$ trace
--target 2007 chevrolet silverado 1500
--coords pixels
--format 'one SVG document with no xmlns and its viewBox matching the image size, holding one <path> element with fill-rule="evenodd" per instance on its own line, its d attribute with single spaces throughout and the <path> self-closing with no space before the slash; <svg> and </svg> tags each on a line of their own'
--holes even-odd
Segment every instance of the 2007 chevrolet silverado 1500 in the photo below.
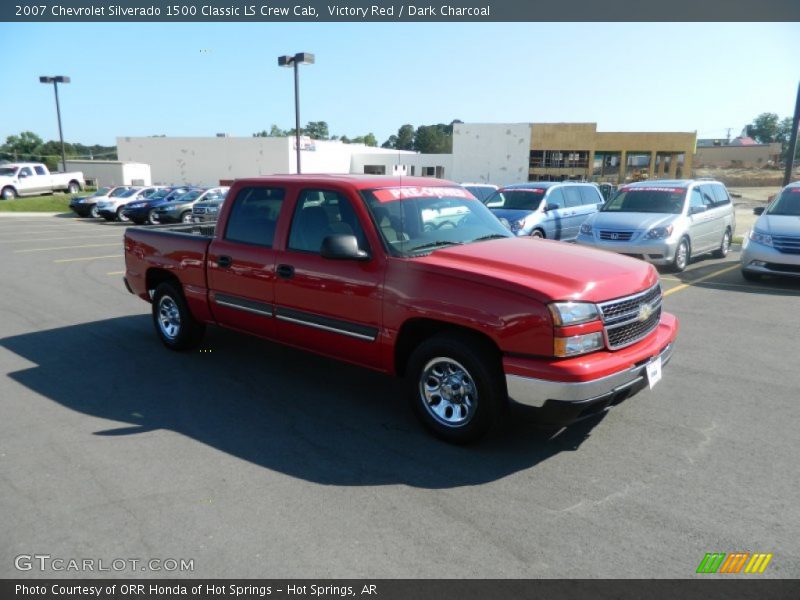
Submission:
<svg viewBox="0 0 800 600">
<path fill-rule="evenodd" d="M 660 379 L 662 366 L 670 359 L 678 328 L 677 318 L 661 310 L 662 295 L 655 268 L 641 260 L 558 242 L 513 237 L 479 200 L 457 185 L 437 179 L 322 175 L 293 175 L 237 180 L 214 225 L 176 226 L 166 229 L 130 228 L 125 235 L 126 287 L 152 304 L 154 326 L 164 345 L 178 351 L 198 344 L 207 323 L 224 326 L 405 378 L 413 409 L 430 431 L 450 442 L 477 440 L 497 421 L 509 399 L 538 408 L 543 420 L 565 424 L 601 411 Z"/>
</svg>

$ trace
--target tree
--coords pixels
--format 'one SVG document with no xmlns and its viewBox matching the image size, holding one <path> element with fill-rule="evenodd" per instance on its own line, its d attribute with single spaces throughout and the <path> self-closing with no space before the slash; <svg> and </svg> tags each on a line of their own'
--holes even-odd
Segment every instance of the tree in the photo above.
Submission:
<svg viewBox="0 0 800 600">
<path fill-rule="evenodd" d="M 377 138 L 371 132 L 366 135 L 356 137 L 351 140 L 348 140 L 349 143 L 355 143 L 364 144 L 368 146 L 377 147 L 378 143 Z"/>
<path fill-rule="evenodd" d="M 286 131 L 281 129 L 276 125 L 272 124 L 269 131 L 263 130 L 259 132 L 253 134 L 253 137 L 286 137 L 290 134 Z"/>
<path fill-rule="evenodd" d="M 398 130 L 397 135 L 391 135 L 388 139 L 381 147 L 390 148 L 401 150 L 414 150 L 414 127 L 409 124 L 403 124 Z"/>
<path fill-rule="evenodd" d="M 17 135 L 12 135 L 7 137 L 6 141 L 1 150 L 6 155 L 16 159 L 24 159 L 29 160 L 34 158 L 38 158 L 38 148 L 42 145 L 43 141 L 39 136 L 32 132 L 28 131 L 24 131 Z"/>
<path fill-rule="evenodd" d="M 752 123 L 746 126 L 745 130 L 748 136 L 760 143 L 770 143 L 780 141 L 779 137 L 780 133 L 780 126 L 778 114 L 772 113 L 763 113 L 754 119 Z"/>
<path fill-rule="evenodd" d="M 417 152 L 429 154 L 440 154 L 452 152 L 452 125 L 436 124 L 437 125 L 422 126 L 418 127 L 414 136 L 414 148 Z"/>
<path fill-rule="evenodd" d="M 323 121 L 309 121 L 304 129 L 301 133 L 310 137 L 316 140 L 328 140 L 330 136 L 327 122 Z"/>
</svg>

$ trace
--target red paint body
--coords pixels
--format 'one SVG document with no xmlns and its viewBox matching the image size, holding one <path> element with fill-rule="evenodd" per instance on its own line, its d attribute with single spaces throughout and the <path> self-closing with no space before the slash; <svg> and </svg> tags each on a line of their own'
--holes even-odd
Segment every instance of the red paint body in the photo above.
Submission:
<svg viewBox="0 0 800 600">
<path fill-rule="evenodd" d="M 125 234 L 126 278 L 133 292 L 148 301 L 147 271 L 173 274 L 181 283 L 191 311 L 198 320 L 231 328 L 392 374 L 396 372 L 395 349 L 401 328 L 419 318 L 475 330 L 491 339 L 502 353 L 505 373 L 558 381 L 583 381 L 597 378 L 650 358 L 676 337 L 678 326 L 674 316 L 663 312 L 660 326 L 643 340 L 618 351 L 600 351 L 570 359 L 553 358 L 553 338 L 557 329 L 561 336 L 599 330 L 600 322 L 566 328 L 555 328 L 546 305 L 554 301 L 577 300 L 601 302 L 645 291 L 659 281 L 653 265 L 621 255 L 554 241 L 511 238 L 447 247 L 417 258 L 398 258 L 387 253 L 358 190 L 405 186 L 453 186 L 451 182 L 419 178 L 407 179 L 324 175 L 262 177 L 235 181 L 228 195 L 231 200 L 243 186 L 280 186 L 286 190 L 272 248 L 261 248 L 223 240 L 232 200 L 223 204 L 213 239 L 160 230 L 130 229 Z M 286 249 L 289 229 L 299 191 L 307 188 L 332 190 L 349 198 L 373 252 L 369 261 L 332 260 Z M 372 328 L 378 332 L 374 342 L 226 307 L 214 302 L 217 293 L 282 307 Z M 291 264 L 296 273 L 289 281 L 276 276 L 276 265 Z M 233 266 L 223 269 L 216 264 L 220 254 L 233 257 Z"/>
</svg>

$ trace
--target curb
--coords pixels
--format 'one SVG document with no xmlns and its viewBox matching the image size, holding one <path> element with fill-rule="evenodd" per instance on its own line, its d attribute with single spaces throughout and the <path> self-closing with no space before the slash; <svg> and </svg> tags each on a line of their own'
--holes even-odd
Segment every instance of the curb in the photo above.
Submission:
<svg viewBox="0 0 800 600">
<path fill-rule="evenodd" d="M 0 211 L 0 218 L 23 218 L 40 217 L 44 218 L 47 217 L 58 217 L 65 218 L 74 217 L 73 213 L 55 212 L 22 212 L 4 211 Z"/>
</svg>

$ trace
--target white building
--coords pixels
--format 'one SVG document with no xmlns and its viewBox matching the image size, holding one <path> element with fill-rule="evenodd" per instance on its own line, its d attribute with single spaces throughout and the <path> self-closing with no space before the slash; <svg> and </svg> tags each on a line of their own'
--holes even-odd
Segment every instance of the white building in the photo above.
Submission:
<svg viewBox="0 0 800 600">
<path fill-rule="evenodd" d="M 137 162 L 128 162 L 120 160 L 115 161 L 105 160 L 66 160 L 66 171 L 81 171 L 85 179 L 98 186 L 139 185 L 147 186 L 152 184 L 150 165 Z"/>
<path fill-rule="evenodd" d="M 153 182 L 169 184 L 217 185 L 221 181 L 253 176 L 296 173 L 295 139 L 291 137 L 219 137 L 117 137 L 117 149 L 119 160 L 145 162 L 151 166 Z M 423 155 L 413 152 L 371 147 L 361 144 L 348 144 L 337 141 L 320 141 L 301 137 L 301 164 L 303 173 L 357 173 L 440 176 L 447 177 L 452 167 L 452 155 Z"/>
</svg>

